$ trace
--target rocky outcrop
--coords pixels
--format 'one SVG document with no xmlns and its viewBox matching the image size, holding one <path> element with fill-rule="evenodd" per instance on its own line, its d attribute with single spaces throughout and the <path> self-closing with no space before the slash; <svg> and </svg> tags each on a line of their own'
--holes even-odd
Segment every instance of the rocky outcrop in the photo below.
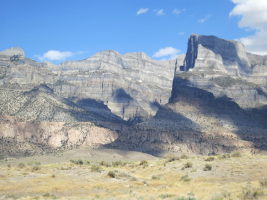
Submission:
<svg viewBox="0 0 267 200">
<path fill-rule="evenodd" d="M 0 150 L 1 154 L 13 156 L 24 155 L 30 155 L 40 153 L 48 152 L 52 152 L 56 150 L 61 150 L 75 148 L 82 146 L 85 146 L 93 148 L 113 142 L 117 137 L 116 131 L 111 130 L 107 128 L 97 126 L 93 123 L 89 122 L 53 122 L 43 121 L 39 122 L 27 121 L 19 121 L 13 117 L 5 117 L 0 120 Z"/>
<path fill-rule="evenodd" d="M 227 97 L 231 98 L 243 108 L 259 108 L 267 104 L 266 92 L 267 76 L 266 71 L 267 67 L 266 62 L 266 56 L 260 56 L 247 53 L 244 47 L 240 42 L 221 39 L 214 36 L 207 36 L 197 35 L 193 34 L 189 39 L 188 44 L 188 50 L 184 61 L 184 65 L 180 66 L 176 66 L 175 76 L 181 78 L 188 80 L 188 85 L 189 85 L 206 90 L 212 93 L 217 97 L 227 96 Z"/>
<path fill-rule="evenodd" d="M 228 73 L 235 76 L 245 75 L 251 72 L 251 68 L 244 45 L 239 42 L 235 41 L 230 41 L 218 38 L 214 36 L 206 36 L 193 34 L 189 39 L 188 44 L 188 49 L 184 63 L 184 66 L 180 69 L 187 71 L 194 68 L 195 70 L 202 71 L 207 71 L 211 69 L 215 72 L 219 72 Z"/>
</svg>

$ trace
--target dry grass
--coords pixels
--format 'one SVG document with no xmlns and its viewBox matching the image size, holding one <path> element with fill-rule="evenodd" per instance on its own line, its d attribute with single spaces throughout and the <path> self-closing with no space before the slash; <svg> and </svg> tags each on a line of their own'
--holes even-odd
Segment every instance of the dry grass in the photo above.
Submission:
<svg viewBox="0 0 267 200">
<path fill-rule="evenodd" d="M 2 160 L 0 164 L 0 199 L 35 200 L 65 199 L 72 200 L 114 199 L 118 200 L 123 199 L 142 199 L 155 200 L 160 199 L 185 200 L 267 200 L 267 155 L 248 155 L 220 156 L 213 156 L 214 159 L 206 159 L 207 157 L 198 156 L 182 158 L 169 158 L 139 161 L 130 161 L 98 162 L 82 160 L 77 160 L 70 162 L 30 165 L 24 163 L 19 159 L 12 163 L 8 161 Z M 212 168 L 206 167 L 212 164 Z"/>
</svg>

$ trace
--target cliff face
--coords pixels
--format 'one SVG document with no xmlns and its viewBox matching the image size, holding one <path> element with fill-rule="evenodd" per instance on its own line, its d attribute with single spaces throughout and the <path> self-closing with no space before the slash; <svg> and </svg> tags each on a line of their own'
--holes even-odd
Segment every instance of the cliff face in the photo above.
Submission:
<svg viewBox="0 0 267 200">
<path fill-rule="evenodd" d="M 143 53 L 131 53 L 122 55 L 114 51 L 106 51 L 98 53 L 92 57 L 85 60 L 66 62 L 58 66 L 47 63 L 38 63 L 24 57 L 22 50 L 14 49 L 10 49 L 0 53 L 0 86 L 6 88 L 10 88 L 30 90 L 41 84 L 46 84 L 54 90 L 55 94 L 71 100 L 78 104 L 86 101 L 92 99 L 102 102 L 110 108 L 113 113 L 126 120 L 137 117 L 147 118 L 152 116 L 157 112 L 157 107 L 153 106 L 154 101 L 162 104 L 167 103 L 171 90 L 172 81 L 174 70 L 175 60 L 171 61 L 157 61 L 153 60 Z M 146 95 L 142 95 L 144 91 L 146 91 Z M 11 59 L 16 56 L 16 60 Z"/>
<path fill-rule="evenodd" d="M 167 103 L 171 90 L 172 79 L 174 71 L 175 61 L 154 61 L 143 53 L 131 53 L 122 55 L 114 51 L 107 51 L 98 53 L 92 57 L 81 61 L 66 62 L 56 66 L 50 63 L 39 63 L 25 57 L 23 50 L 18 48 L 11 48 L 0 53 L 0 150 L 0 154 L 16 155 L 22 153 L 30 153 L 72 148 L 84 145 L 93 147 L 110 143 L 116 139 L 118 134 L 127 124 L 126 120 L 133 118 L 133 123 L 138 122 L 139 118 L 147 118 L 155 114 L 158 108 L 154 102 Z"/>
<path fill-rule="evenodd" d="M 114 113 L 126 120 L 136 117 L 142 117 L 147 118 L 154 115 L 158 109 L 153 106 L 153 102 L 159 102 L 161 105 L 167 103 L 171 92 L 171 87 L 174 70 L 174 65 L 175 61 L 155 61 L 151 59 L 143 53 L 131 53 L 122 55 L 114 51 L 107 51 L 98 53 L 92 57 L 82 61 L 66 62 L 59 66 L 60 74 L 59 80 L 62 82 L 52 88 L 61 96 L 70 97 L 74 96 L 80 99 L 91 98 L 103 101 L 111 110 Z"/>
<path fill-rule="evenodd" d="M 143 53 L 131 53 L 122 55 L 114 51 L 106 51 L 98 53 L 90 58 L 79 61 L 69 61 L 56 66 L 50 63 L 39 63 L 26 58 L 22 49 L 11 49 L 0 53 L 0 152 L 4 154 L 35 153 L 85 146 L 97 147 L 98 145 L 150 152 L 154 154 L 166 151 L 210 154 L 226 152 L 237 150 L 247 150 L 252 151 L 267 150 L 267 57 L 247 53 L 243 45 L 235 41 L 229 41 L 212 36 L 193 35 L 189 38 L 187 56 L 179 56 L 176 61 L 154 61 Z"/>
<path fill-rule="evenodd" d="M 266 62 L 266 56 L 260 56 L 247 53 L 244 47 L 241 43 L 234 41 L 230 41 L 218 38 L 214 36 L 210 36 L 192 35 L 189 39 L 188 46 L 188 50 L 184 61 L 184 65 L 176 67 L 175 77 L 182 78 L 188 80 L 188 84 L 192 86 L 206 90 L 214 94 L 216 97 L 227 96 L 231 98 L 243 108 L 254 108 L 263 106 L 267 104 L 266 94 L 267 76 L 266 72 L 267 67 Z"/>
<path fill-rule="evenodd" d="M 230 41 L 218 38 L 214 36 L 207 36 L 197 35 L 193 34 L 189 39 L 188 44 L 188 49 L 184 63 L 184 66 L 181 68 L 185 71 L 189 71 L 187 70 L 195 68 L 193 69 L 200 71 L 207 71 L 211 69 L 215 71 L 228 73 L 235 76 L 245 75 L 251 72 L 251 67 L 247 55 L 245 48 L 241 43 L 234 41 Z"/>
<path fill-rule="evenodd" d="M 189 39 L 187 52 L 183 66 L 176 65 L 176 70 L 173 82 L 172 93 L 168 103 L 164 106 L 159 106 L 159 110 L 153 118 L 135 125 L 132 130 L 119 136 L 114 145 L 136 148 L 144 151 L 155 152 L 169 151 L 182 152 L 194 152 L 207 154 L 211 154 L 231 151 L 236 150 L 267 150 L 267 137 L 266 133 L 267 127 L 266 70 L 267 72 L 266 56 L 259 56 L 246 53 L 244 46 L 240 43 L 235 41 L 229 41 L 212 36 L 208 36 L 192 35 Z"/>
</svg>

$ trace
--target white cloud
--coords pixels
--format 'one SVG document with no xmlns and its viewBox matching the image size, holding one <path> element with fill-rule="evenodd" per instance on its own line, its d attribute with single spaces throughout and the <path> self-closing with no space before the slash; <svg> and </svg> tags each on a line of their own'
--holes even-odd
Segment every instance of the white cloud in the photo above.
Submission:
<svg viewBox="0 0 267 200">
<path fill-rule="evenodd" d="M 198 20 L 199 23 L 204 23 L 210 19 L 208 18 L 212 17 L 210 15 L 206 15 L 205 17 Z"/>
<path fill-rule="evenodd" d="M 230 16 L 239 16 L 241 17 L 238 24 L 240 28 L 241 28 L 253 30 L 256 32 L 254 34 L 247 37 L 241 38 L 240 39 L 241 42 L 247 47 L 248 51 L 259 54 L 267 54 L 267 0 L 232 0 L 232 2 L 236 5 L 230 13 Z"/>
<path fill-rule="evenodd" d="M 165 15 L 164 9 L 158 9 L 160 10 L 156 10 L 156 14 L 157 16 L 161 16 Z"/>
<path fill-rule="evenodd" d="M 181 50 L 171 47 L 164 47 L 166 48 L 162 48 L 158 50 L 158 51 L 154 53 L 153 57 L 157 58 L 166 59 L 175 59 L 179 53 L 180 51 Z"/>
<path fill-rule="evenodd" d="M 54 50 L 50 50 L 48 51 L 41 56 L 38 56 L 38 59 L 42 61 L 46 60 L 55 61 L 62 61 L 69 57 L 73 56 L 75 53 L 68 51 L 61 52 L 61 51 Z"/>
<path fill-rule="evenodd" d="M 136 13 L 137 15 L 141 15 L 147 13 L 149 10 L 149 8 L 140 8 Z"/>
<path fill-rule="evenodd" d="M 180 15 L 181 13 L 185 12 L 185 9 L 180 9 L 174 8 L 176 9 L 173 9 L 172 13 L 176 15 Z"/>
</svg>

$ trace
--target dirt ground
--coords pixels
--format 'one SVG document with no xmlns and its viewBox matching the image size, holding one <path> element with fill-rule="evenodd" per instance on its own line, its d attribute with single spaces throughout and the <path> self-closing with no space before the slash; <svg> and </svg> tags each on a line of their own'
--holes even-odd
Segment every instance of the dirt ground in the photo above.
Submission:
<svg viewBox="0 0 267 200">
<path fill-rule="evenodd" d="M 229 154 L 210 156 L 186 155 L 174 156 L 176 155 L 165 155 L 165 157 L 155 157 L 144 153 L 104 149 L 98 150 L 78 149 L 67 152 L 20 158 L 2 158 L 0 161 L 0 199 L 39 200 L 57 199 L 80 200 L 104 199 L 111 200 L 131 199 L 148 200 L 164 199 L 179 200 L 263 200 L 267 199 L 267 155 L 257 154 L 241 153 L 237 152 Z"/>
</svg>

